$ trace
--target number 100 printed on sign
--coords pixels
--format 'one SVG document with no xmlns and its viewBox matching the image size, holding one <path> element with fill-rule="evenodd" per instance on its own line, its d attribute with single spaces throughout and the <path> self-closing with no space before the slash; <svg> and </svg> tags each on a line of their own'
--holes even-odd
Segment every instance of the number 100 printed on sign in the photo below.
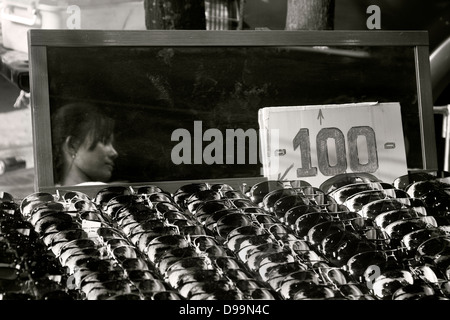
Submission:
<svg viewBox="0 0 450 320">
<path fill-rule="evenodd" d="M 260 109 L 259 118 L 263 171 L 264 176 L 270 179 L 291 180 L 305 180 L 315 185 L 319 185 L 328 178 L 341 173 L 360 172 L 372 173 L 383 181 L 392 181 L 399 173 L 406 174 L 407 170 L 405 146 L 401 118 L 400 107 L 399 103 L 360 103 L 356 104 L 300 106 L 286 107 L 272 107 Z"/>
</svg>

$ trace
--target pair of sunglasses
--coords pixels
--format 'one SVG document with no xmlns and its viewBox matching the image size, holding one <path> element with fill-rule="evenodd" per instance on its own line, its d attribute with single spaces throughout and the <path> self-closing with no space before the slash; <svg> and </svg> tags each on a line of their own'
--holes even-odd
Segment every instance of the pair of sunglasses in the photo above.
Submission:
<svg viewBox="0 0 450 320">
<path fill-rule="evenodd" d="M 328 194 L 337 189 L 347 185 L 362 183 L 382 183 L 382 181 L 375 176 L 369 173 L 344 173 L 338 174 L 332 177 L 325 180 L 318 188 L 327 194 Z"/>
<path fill-rule="evenodd" d="M 295 186 L 299 188 L 303 186 L 312 186 L 305 181 L 299 181 L 296 185 L 292 182 L 283 181 L 275 180 L 266 180 L 257 183 L 251 186 L 249 190 L 245 192 L 246 196 L 253 202 L 257 205 L 261 204 L 265 196 L 272 192 L 279 190 L 283 190 L 287 188 L 291 188 Z M 280 191 L 282 195 L 282 193 L 284 192 Z"/>
<path fill-rule="evenodd" d="M 397 177 L 393 182 L 393 186 L 400 189 L 406 190 L 411 184 L 422 181 L 437 180 L 448 177 L 450 176 L 450 172 L 439 170 L 419 170 L 413 171 L 408 172 L 408 174 Z"/>
<path fill-rule="evenodd" d="M 3 192 L 0 192 L 0 220 L 8 218 L 8 217 L 20 215 L 20 209 L 19 205 L 15 200 L 14 196 L 10 193 L 1 191 Z"/>
<path fill-rule="evenodd" d="M 450 265 L 450 237 L 447 235 L 441 235 L 430 238 L 418 245 L 416 251 L 415 255 L 415 259 L 424 263 L 429 263 L 435 266 L 445 274 L 447 270 Z M 450 274 L 446 275 L 450 277 Z M 450 278 L 447 279 L 450 280 Z"/>
<path fill-rule="evenodd" d="M 441 227 L 432 227 L 416 230 L 411 232 L 404 235 L 401 241 L 402 248 L 406 251 L 408 256 L 414 256 L 418 247 L 427 240 L 438 237 L 445 237 L 450 235 L 450 234 L 446 227 Z"/>
<path fill-rule="evenodd" d="M 383 272 L 388 270 L 407 269 L 405 263 L 402 258 L 402 254 L 400 249 L 389 249 L 387 250 L 371 250 L 357 253 L 347 260 L 347 261 L 343 268 L 350 276 L 358 282 L 367 284 L 372 283 L 376 275 L 375 272 L 377 271 L 379 276 Z"/>
<path fill-rule="evenodd" d="M 429 214 L 424 202 L 419 199 L 412 198 L 408 197 L 409 198 L 387 198 L 371 201 L 363 205 L 358 212 L 359 215 L 365 218 L 374 219 L 379 215 L 385 212 L 407 208 L 413 208 L 417 207 L 421 209 L 418 210 L 425 210 L 427 215 Z"/>
<path fill-rule="evenodd" d="M 99 209 L 104 210 L 105 205 L 113 198 L 118 196 L 125 195 L 132 195 L 134 194 L 134 190 L 130 187 L 126 186 L 122 186 L 116 185 L 118 186 L 108 186 L 99 190 L 95 195 L 93 199 L 94 203 L 98 206 Z"/>
<path fill-rule="evenodd" d="M 410 197 L 415 198 L 420 198 L 427 194 L 431 192 L 437 192 L 444 191 L 450 188 L 450 176 L 449 178 L 437 179 L 426 180 L 420 181 L 415 182 L 406 187 L 405 191 Z"/>
<path fill-rule="evenodd" d="M 302 271 L 297 271 L 290 274 L 280 281 L 278 291 L 285 300 L 298 299 L 310 299 L 315 296 L 310 296 L 310 294 L 326 294 L 320 298 L 327 299 L 332 298 L 338 299 L 361 300 L 376 300 L 371 295 L 367 287 L 359 283 L 349 281 L 348 276 L 340 269 L 327 266 L 322 263 L 317 267 Z M 334 291 L 332 294 L 329 289 Z M 311 289 L 307 289 L 308 285 Z"/>
<path fill-rule="evenodd" d="M 358 212 L 363 208 L 363 206 L 375 201 L 393 198 L 397 199 L 401 198 L 402 199 L 406 199 L 410 196 L 404 191 L 400 189 L 382 189 L 380 190 L 369 190 L 358 192 L 347 198 L 343 204 L 351 211 Z"/>
<path fill-rule="evenodd" d="M 384 212 L 376 216 L 373 220 L 374 225 L 381 229 L 385 229 L 388 225 L 396 221 L 407 219 L 425 217 L 427 216 L 427 212 L 425 207 L 407 207 L 405 208 L 396 209 Z"/>
<path fill-rule="evenodd" d="M 174 201 L 184 209 L 188 209 L 187 206 L 187 202 L 190 197 L 197 193 L 201 193 L 207 190 L 206 194 L 214 195 L 216 192 L 222 194 L 228 191 L 234 191 L 234 188 L 227 184 L 221 183 L 217 183 L 213 184 L 209 183 L 190 183 L 180 187 L 175 191 L 173 195 Z"/>
<path fill-rule="evenodd" d="M 321 239 L 320 244 L 316 250 L 324 256 L 336 266 L 341 267 L 355 254 L 361 252 L 376 250 L 378 247 L 371 241 L 359 236 L 353 232 L 343 229 L 339 225 L 335 229 Z M 331 228 L 335 228 L 335 226 L 331 226 Z"/>
<path fill-rule="evenodd" d="M 385 190 L 385 191 L 393 189 L 392 185 L 386 183 L 378 182 L 359 182 L 361 183 L 348 184 L 343 186 L 328 193 L 328 195 L 334 199 L 337 203 L 345 205 L 346 201 L 351 197 L 357 194 L 362 192 L 375 191 Z"/>
</svg>

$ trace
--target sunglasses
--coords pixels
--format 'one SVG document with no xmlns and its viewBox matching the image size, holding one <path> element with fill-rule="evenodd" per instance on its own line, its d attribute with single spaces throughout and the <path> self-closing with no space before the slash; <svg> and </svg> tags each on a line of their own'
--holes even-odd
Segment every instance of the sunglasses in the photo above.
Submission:
<svg viewBox="0 0 450 320">
<path fill-rule="evenodd" d="M 46 247 L 50 250 L 56 255 L 60 252 L 62 246 L 64 246 L 67 242 L 78 239 L 84 238 L 88 238 L 87 232 L 80 227 L 75 227 L 77 228 L 73 228 L 59 231 L 50 233 L 46 235 L 42 238 Z"/>
<path fill-rule="evenodd" d="M 87 229 L 91 229 L 93 230 L 97 227 L 106 226 L 104 227 L 112 225 L 112 223 L 109 217 L 101 213 L 101 211 L 97 210 L 90 210 L 88 211 L 78 211 L 78 213 L 75 218 L 81 225 Z"/>
<path fill-rule="evenodd" d="M 254 184 L 249 190 L 246 194 L 250 199 L 253 202 L 258 205 L 258 204 L 262 202 L 264 197 L 269 193 L 276 190 L 280 190 L 285 189 L 285 185 L 282 181 L 274 180 L 266 180 L 268 181 L 264 181 Z"/>
<path fill-rule="evenodd" d="M 243 191 L 239 190 L 229 190 L 225 191 L 222 191 L 224 198 L 231 199 L 237 199 L 246 200 L 250 200 L 248 197 Z"/>
<path fill-rule="evenodd" d="M 174 247 L 167 250 L 153 263 L 160 274 L 166 274 L 167 270 L 171 268 L 175 264 L 184 259 L 199 258 L 203 258 L 201 254 L 195 248 L 191 247 L 179 248 Z"/>
<path fill-rule="evenodd" d="M 170 267 L 173 262 L 177 262 L 178 259 L 182 259 L 188 257 L 205 257 L 205 256 L 210 258 L 209 262 L 215 265 L 215 267 L 222 269 L 228 269 L 232 267 L 230 266 L 236 267 L 236 262 L 232 256 L 221 246 L 215 245 L 211 245 L 202 252 L 198 247 L 192 246 L 185 248 L 172 248 L 167 251 L 163 254 L 159 260 L 157 260 L 156 265 L 159 269 L 161 274 L 164 274 L 166 270 Z M 232 263 L 228 267 L 225 263 Z"/>
<path fill-rule="evenodd" d="M 414 183 L 422 181 L 437 180 L 435 179 L 444 178 L 450 176 L 450 172 L 443 171 L 437 170 L 439 171 L 412 171 L 405 175 L 396 178 L 393 182 L 393 187 L 401 189 L 406 190 L 408 186 Z"/>
<path fill-rule="evenodd" d="M 69 190 L 66 191 L 56 190 L 56 195 L 57 199 L 61 200 L 67 203 L 74 203 L 78 201 L 78 200 L 82 200 L 91 201 L 91 197 L 84 193 L 79 191 Z"/>
<path fill-rule="evenodd" d="M 35 225 L 38 220 L 44 217 L 49 214 L 63 212 L 65 212 L 65 205 L 59 202 L 46 202 L 48 203 L 38 205 L 32 210 L 30 214 L 25 220 L 29 221 L 31 224 Z"/>
<path fill-rule="evenodd" d="M 67 242 L 63 245 L 61 247 L 59 251 L 56 255 L 60 260 L 61 261 L 65 261 L 71 254 L 75 253 L 84 249 L 97 249 L 97 243 L 93 240 L 89 238 L 81 238 L 79 239 L 75 239 Z"/>
<path fill-rule="evenodd" d="M 238 227 L 234 229 L 227 235 L 227 239 L 223 243 L 223 245 L 233 252 L 237 252 L 241 247 L 243 242 L 248 239 L 252 237 L 267 234 L 267 231 L 259 226 L 253 224 L 250 225 Z"/>
<path fill-rule="evenodd" d="M 386 198 L 378 200 L 372 201 L 363 205 L 358 213 L 362 217 L 374 220 L 378 215 L 383 213 L 389 211 L 397 210 L 405 208 L 417 207 L 424 208 L 425 204 L 419 199 L 407 198 Z"/>
<path fill-rule="evenodd" d="M 450 243 L 450 238 L 447 234 L 442 236 L 439 236 L 430 238 L 423 242 L 417 247 L 416 252 L 416 259 L 420 261 L 430 262 L 433 264 L 441 262 L 445 262 L 446 257 L 450 255 L 449 245 Z"/>
<path fill-rule="evenodd" d="M 286 251 L 280 251 L 278 252 L 273 252 L 263 257 L 260 256 L 261 260 L 256 263 L 254 267 L 256 272 L 260 275 L 262 279 L 268 280 L 270 277 L 270 273 L 273 269 L 273 267 L 284 264 L 293 263 L 298 262 L 297 258 L 292 252 Z M 254 251 L 248 255 L 250 257 Z"/>
<path fill-rule="evenodd" d="M 395 270 L 389 270 L 384 272 L 376 278 L 374 280 L 371 291 L 373 292 L 374 296 L 381 300 L 392 300 L 396 291 L 400 289 L 410 285 L 414 285 L 414 280 L 413 276 L 410 271 L 399 269 Z"/>
<path fill-rule="evenodd" d="M 295 254 L 288 248 L 281 246 L 275 245 L 271 247 L 266 252 L 267 245 L 258 245 L 251 249 L 246 256 L 245 264 L 248 269 L 253 272 L 258 273 L 259 268 L 264 264 L 271 262 L 276 263 L 281 262 L 283 258 L 295 260 Z"/>
<path fill-rule="evenodd" d="M 170 290 L 170 287 L 163 281 L 159 279 L 142 279 L 144 280 L 135 281 L 134 283 L 136 287 L 140 294 L 151 294 L 151 293 L 163 291 Z"/>
<path fill-rule="evenodd" d="M 381 229 L 385 229 L 388 225 L 396 221 L 407 219 L 418 218 L 427 216 L 426 208 L 422 207 L 406 207 L 408 208 L 403 208 L 387 211 L 378 215 L 373 221 L 376 226 Z"/>
<path fill-rule="evenodd" d="M 136 203 L 140 203 L 144 201 L 143 198 L 133 194 L 120 194 L 122 195 L 115 196 L 108 201 L 104 206 L 102 210 L 103 212 L 114 220 L 118 219 L 117 218 L 117 212 L 121 209 L 125 207 L 130 206 Z"/>
<path fill-rule="evenodd" d="M 416 251 L 419 246 L 426 241 L 432 238 L 440 237 L 444 237 L 448 236 L 448 232 L 444 229 L 439 227 L 435 228 L 427 228 L 413 231 L 404 235 L 401 241 L 402 246 L 407 252 L 414 255 Z"/>
<path fill-rule="evenodd" d="M 271 252 L 275 251 L 280 250 L 282 246 L 272 235 L 268 233 L 264 233 L 264 234 L 248 237 L 241 242 L 237 249 L 234 253 L 243 263 L 247 263 L 250 256 L 255 252 L 261 252 L 266 250 Z"/>
<path fill-rule="evenodd" d="M 190 257 L 179 260 L 170 266 L 166 271 L 164 275 L 164 280 L 171 285 L 172 288 L 179 290 L 184 284 L 192 282 L 218 281 L 224 278 L 223 277 L 219 270 L 215 269 L 204 257 L 200 257 Z"/>
<path fill-rule="evenodd" d="M 338 227 L 335 231 L 333 231 L 322 238 L 320 245 L 318 247 L 317 251 L 323 255 L 332 263 L 336 266 L 341 267 L 356 253 L 375 250 L 379 248 L 370 241 L 359 236 L 354 233 Z"/>
<path fill-rule="evenodd" d="M 370 293 L 357 283 L 348 283 L 348 277 L 341 269 L 335 268 L 323 264 L 319 267 L 301 271 L 297 271 L 290 274 L 281 281 L 277 283 L 278 287 L 277 291 L 280 293 L 283 298 L 287 300 L 294 299 L 297 293 L 303 291 L 306 285 L 310 287 L 320 287 L 324 286 L 335 291 L 330 297 L 338 297 L 342 299 L 350 296 L 354 299 Z"/>
<path fill-rule="evenodd" d="M 146 204 L 151 208 L 153 208 L 157 203 L 161 202 L 165 202 L 176 203 L 174 199 L 170 193 L 164 192 L 159 192 L 155 193 L 147 194 L 141 195 L 141 196 Z"/>
<path fill-rule="evenodd" d="M 205 227 L 213 232 L 217 236 L 219 241 L 224 241 L 227 237 L 230 232 L 238 227 L 245 226 L 253 224 L 254 221 L 252 217 L 236 209 L 228 209 L 230 210 L 225 210 L 218 215 L 217 213 L 210 219 L 206 222 Z M 217 216 L 221 216 L 215 221 L 213 220 L 217 218 Z"/>
<path fill-rule="evenodd" d="M 424 283 L 418 283 L 414 282 L 413 284 L 401 284 L 398 289 L 393 292 L 391 298 L 393 300 L 421 300 L 430 297 L 436 298 L 436 293 L 435 289 L 431 285 Z"/>
<path fill-rule="evenodd" d="M 142 257 L 141 253 L 135 246 L 129 245 L 120 245 L 122 246 L 118 246 L 110 251 L 111 253 L 112 258 L 113 258 L 118 262 L 121 264 L 125 259 L 136 259 Z"/>
<path fill-rule="evenodd" d="M 273 205 L 273 209 L 272 210 L 275 215 L 282 220 L 283 220 L 285 216 L 287 211 L 295 207 L 300 206 L 309 206 L 310 202 L 307 198 L 302 195 L 296 194 L 294 195 L 285 196 L 275 201 Z"/>
<path fill-rule="evenodd" d="M 283 275 L 279 277 L 275 277 L 269 280 L 269 285 L 281 295 L 283 299 L 291 299 L 291 293 L 295 292 L 295 289 L 299 283 L 306 283 L 311 286 L 319 285 L 321 281 L 318 273 L 310 269 L 295 271 L 287 275 Z"/>
<path fill-rule="evenodd" d="M 159 291 L 147 293 L 144 293 L 144 300 L 183 300 L 183 298 L 177 291 L 171 290 L 165 290 L 163 291 Z"/>
<path fill-rule="evenodd" d="M 325 180 L 318 188 L 327 194 L 339 188 L 347 185 L 360 183 L 364 183 L 383 182 L 373 175 L 368 173 L 345 173 L 341 174 L 338 174 Z"/>
<path fill-rule="evenodd" d="M 239 199 L 231 200 L 228 199 L 224 200 L 218 200 L 208 201 L 201 205 L 199 210 L 194 214 L 196 220 L 210 229 L 212 229 L 219 219 L 223 216 L 230 213 L 266 213 L 264 210 L 258 207 L 254 207 L 253 204 L 249 203 L 245 199 L 244 203 Z"/>
<path fill-rule="evenodd" d="M 166 235 L 154 238 L 152 241 L 151 240 L 144 251 L 152 262 L 155 263 L 161 259 L 164 255 L 168 251 L 175 248 L 177 249 L 182 248 L 190 248 L 197 252 L 205 252 L 210 249 L 218 245 L 217 241 L 214 237 L 205 235 L 184 235 L 178 234 L 176 235 Z"/>
<path fill-rule="evenodd" d="M 323 212 L 310 212 L 312 213 L 307 213 L 299 216 L 295 221 L 292 228 L 298 238 L 307 240 L 307 236 L 310 229 L 314 226 L 320 223 L 330 221 L 334 219 L 329 213 Z"/>
<path fill-rule="evenodd" d="M 128 280 L 124 279 L 117 279 L 115 280 L 92 282 L 87 284 L 81 288 L 82 292 L 87 296 L 87 300 L 106 300 L 110 298 L 118 295 L 127 294 L 131 293 L 133 286 Z"/>
<path fill-rule="evenodd" d="M 321 212 L 323 211 L 319 208 L 315 206 L 305 205 L 299 205 L 291 208 L 286 211 L 284 217 L 280 218 L 281 221 L 286 224 L 290 227 L 293 228 L 295 227 L 295 223 L 298 218 L 306 214 L 311 213 L 317 212 Z"/>
<path fill-rule="evenodd" d="M 450 198 L 449 189 L 445 189 L 443 190 L 436 190 L 424 193 L 418 200 L 421 200 L 424 204 L 424 205 L 431 214 L 431 215 L 439 217 L 447 217 L 447 214 L 450 210 Z"/>
<path fill-rule="evenodd" d="M 409 195 L 405 191 L 398 189 L 383 189 L 381 190 L 369 190 L 356 193 L 349 197 L 345 200 L 344 205 L 351 211 L 359 212 L 363 206 L 372 202 L 389 198 L 409 198 Z"/>
<path fill-rule="evenodd" d="M 159 187 L 155 185 L 145 185 L 143 186 L 139 186 L 135 192 L 135 194 L 140 195 L 146 195 L 156 193 L 165 193 L 165 191 Z"/>
<path fill-rule="evenodd" d="M 200 292 L 193 294 L 189 297 L 189 300 L 244 300 L 244 296 L 243 293 L 236 289 L 232 289 L 225 288 L 221 289 L 217 289 L 213 292 Z"/>
<path fill-rule="evenodd" d="M 73 224 L 73 218 L 70 214 L 63 212 L 52 212 L 46 215 L 45 215 L 40 218 L 33 224 L 34 230 L 38 235 L 43 235 L 47 232 L 52 228 L 56 228 L 65 229 Z"/>
<path fill-rule="evenodd" d="M 176 204 L 172 202 L 164 201 L 159 201 L 161 202 L 157 202 L 154 207 L 157 212 L 162 215 L 163 215 L 167 212 L 171 212 L 174 211 L 179 212 L 183 212 L 183 213 L 186 217 L 187 215 L 181 207 Z"/>
<path fill-rule="evenodd" d="M 221 193 L 234 190 L 230 185 L 221 183 L 214 184 L 204 183 L 190 183 L 192 184 L 187 184 L 180 187 L 174 192 L 174 201 L 185 209 L 187 209 L 186 204 L 186 200 L 194 194 L 207 190 L 209 190 Z"/>
<path fill-rule="evenodd" d="M 145 204 L 141 202 L 138 203 L 134 203 L 128 206 L 122 208 L 118 210 L 116 216 L 114 220 L 118 225 L 123 224 L 122 220 L 126 218 L 129 219 L 125 221 L 138 221 L 136 222 L 144 221 L 150 218 L 154 218 L 156 219 L 160 218 L 156 211 L 157 210 L 152 209 Z"/>
<path fill-rule="evenodd" d="M 28 217 L 30 216 L 33 209 L 34 208 L 40 205 L 47 203 L 56 201 L 56 200 L 55 196 L 49 193 L 43 192 L 37 192 L 29 195 L 23 198 L 20 203 L 19 208 L 21 213 L 24 217 Z"/>
<path fill-rule="evenodd" d="M 213 279 L 209 280 L 199 280 L 187 281 L 180 286 L 178 290 L 182 296 L 186 299 L 191 299 L 196 296 L 199 297 L 200 295 L 204 296 L 209 295 L 219 294 L 225 291 L 233 290 L 233 284 L 225 279 Z"/>
<path fill-rule="evenodd" d="M 373 266 L 377 267 L 380 272 L 393 269 L 401 269 L 405 268 L 403 264 L 399 250 L 374 250 L 370 251 L 366 251 L 357 253 L 348 259 L 346 263 L 343 267 L 343 270 L 347 272 L 353 279 L 360 283 L 372 283 L 373 279 L 371 277 L 374 271 Z"/>
<path fill-rule="evenodd" d="M 289 196 L 302 196 L 305 198 L 305 202 L 309 202 L 306 197 L 303 193 L 301 189 L 283 188 L 282 189 L 278 189 L 268 192 L 270 193 L 265 194 L 260 204 L 261 207 L 270 212 L 273 212 L 275 203 L 282 198 Z"/>
<path fill-rule="evenodd" d="M 138 257 L 123 258 L 123 260 L 121 260 L 119 264 L 121 268 L 122 268 L 127 272 L 135 270 L 145 271 L 150 270 L 149 264 L 145 258 L 137 256 Z"/>
<path fill-rule="evenodd" d="M 410 218 L 398 220 L 391 223 L 384 228 L 384 232 L 389 236 L 394 245 L 399 245 L 402 238 L 407 234 L 414 231 L 432 227 L 438 227 L 432 219 L 432 217 L 420 217 L 418 218 Z"/>
<path fill-rule="evenodd" d="M 148 270 L 140 269 L 127 269 L 129 270 L 124 270 L 124 276 L 137 285 L 142 281 L 151 280 L 157 280 L 162 281 L 161 277 L 157 273 L 156 271 L 152 269 L 153 270 L 147 269 Z"/>
<path fill-rule="evenodd" d="M 129 187 L 125 186 L 109 186 L 104 188 L 103 188 L 98 191 L 97 192 L 93 200 L 93 201 L 99 208 L 103 209 L 106 204 L 113 198 L 117 196 L 124 195 L 131 195 L 133 194 L 133 190 Z"/>
<path fill-rule="evenodd" d="M 450 188 L 450 182 L 448 179 L 442 180 L 444 179 L 436 179 L 432 180 L 428 180 L 415 182 L 409 185 L 405 190 L 410 197 L 415 198 L 419 198 L 425 194 L 434 191 L 444 190 Z"/>
<path fill-rule="evenodd" d="M 345 185 L 328 193 L 328 195 L 334 199 L 338 204 L 345 204 L 348 199 L 353 196 L 357 194 L 365 191 L 384 190 L 389 190 L 393 187 L 390 185 L 386 186 L 386 185 L 380 182 L 369 182 L 367 183 L 358 183 Z"/>
<path fill-rule="evenodd" d="M 262 207 L 271 212 L 278 210 L 282 210 L 293 203 L 312 205 L 323 205 L 331 203 L 336 203 L 334 199 L 326 195 L 323 191 L 316 187 L 308 186 L 296 188 L 290 187 L 286 187 L 283 189 L 275 190 L 267 194 L 263 199 L 262 203 Z"/>
<path fill-rule="evenodd" d="M 7 192 L 0 192 L 0 213 L 5 216 L 3 217 L 15 216 L 18 212 L 20 215 L 20 209 L 19 204 L 17 204 L 15 200 L 13 195 Z"/>
<path fill-rule="evenodd" d="M 206 190 L 199 191 L 195 193 L 194 193 L 185 200 L 185 206 L 188 210 L 190 212 L 194 214 L 198 206 L 202 203 L 206 201 L 216 200 L 220 200 L 222 198 L 222 194 L 220 191 L 210 190 L 212 189 L 208 189 Z"/>
</svg>

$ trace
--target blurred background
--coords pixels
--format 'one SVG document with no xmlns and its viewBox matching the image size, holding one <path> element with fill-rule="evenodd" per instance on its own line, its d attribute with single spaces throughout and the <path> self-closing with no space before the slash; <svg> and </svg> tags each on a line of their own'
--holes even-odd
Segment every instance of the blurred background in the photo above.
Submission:
<svg viewBox="0 0 450 320">
<path fill-rule="evenodd" d="M 8 59 L 27 59 L 26 53 L 17 52 L 3 46 L 3 40 L 5 36 L 14 37 L 9 28 L 5 30 L 5 5 L 15 1 L 11 0 L 0 0 L 2 24 L 0 26 L 0 49 L 2 68 L 0 78 L 0 161 L 0 190 L 9 192 L 19 199 L 34 191 L 34 167 L 31 110 L 29 104 L 27 92 L 23 91 L 4 69 L 4 65 L 9 65 Z M 429 34 L 429 44 L 430 54 L 439 48 L 450 35 L 450 0 L 335 0 L 334 30 L 367 30 L 366 22 L 369 16 L 366 9 L 371 5 L 376 5 L 380 8 L 381 20 L 380 26 L 382 30 L 427 30 Z M 224 23 L 224 17 L 230 21 L 237 21 L 239 13 L 243 14 L 243 19 L 239 20 L 241 28 L 249 30 L 260 29 L 283 30 L 286 24 L 287 0 L 250 0 L 240 1 L 210 0 L 205 2 L 207 29 L 235 29 L 236 23 Z M 442 128 L 443 118 L 442 114 L 435 114 L 435 128 L 439 165 L 443 168 L 445 139 L 442 135 Z M 448 83 L 443 89 L 433 95 L 434 106 L 445 106 L 450 104 L 450 87 Z M 443 66 L 450 75 L 450 59 L 446 59 L 448 63 Z M 66 2 L 56 0 L 40 0 L 47 4 L 51 3 Z M 244 4 L 241 12 L 238 4 Z M 22 0 L 18 3 L 28 3 Z"/>
</svg>

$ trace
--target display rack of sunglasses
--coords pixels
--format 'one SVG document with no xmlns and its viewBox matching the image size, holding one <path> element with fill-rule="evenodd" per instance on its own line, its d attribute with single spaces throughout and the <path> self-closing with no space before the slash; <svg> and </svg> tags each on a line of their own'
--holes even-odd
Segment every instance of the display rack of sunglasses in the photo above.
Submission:
<svg viewBox="0 0 450 320">
<path fill-rule="evenodd" d="M 202 300 L 207 299 L 230 300 L 298 300 L 306 299 L 341 300 L 387 300 L 426 299 L 447 300 L 450 296 L 450 219 L 450 180 L 448 172 L 431 172 L 419 171 L 398 178 L 392 183 L 386 183 L 369 174 L 344 174 L 335 176 L 316 187 L 304 181 L 288 182 L 265 180 L 238 190 L 225 183 L 194 183 L 179 186 L 175 192 L 168 192 L 154 185 L 135 187 L 127 186 L 106 186 L 93 197 L 78 191 L 36 192 L 17 202 L 11 194 L 1 193 L 0 242 L 2 249 L 0 257 L 0 297 L 4 300 L 66 300 Z"/>
</svg>

